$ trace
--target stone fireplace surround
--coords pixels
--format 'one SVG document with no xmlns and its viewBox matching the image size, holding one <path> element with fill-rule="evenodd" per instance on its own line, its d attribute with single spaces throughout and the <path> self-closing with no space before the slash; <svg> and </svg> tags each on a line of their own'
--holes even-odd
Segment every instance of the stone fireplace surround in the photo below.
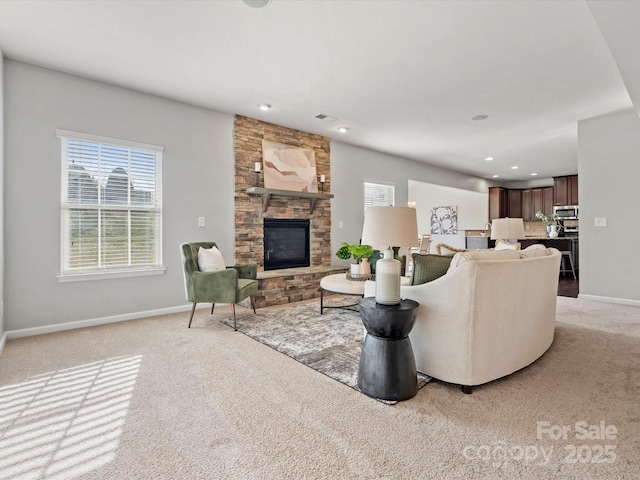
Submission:
<svg viewBox="0 0 640 480">
<path fill-rule="evenodd" d="M 236 114 L 234 125 L 235 181 L 235 263 L 258 263 L 259 292 L 255 297 L 257 307 L 276 305 L 319 297 L 319 280 L 330 273 L 345 271 L 344 267 L 331 266 L 331 205 L 328 199 L 317 200 L 311 212 L 309 199 L 292 197 L 271 197 L 267 210 L 263 212 L 261 197 L 247 194 L 246 189 L 255 186 L 254 162 L 262 162 L 262 139 L 314 150 L 316 159 L 317 176 L 325 175 L 326 181 L 323 193 L 330 193 L 331 184 L 330 169 L 330 140 L 325 137 L 264 122 Z M 310 219 L 310 267 L 264 271 L 263 221 L 265 217 L 287 219 Z M 262 174 L 258 186 L 263 187 Z"/>
</svg>

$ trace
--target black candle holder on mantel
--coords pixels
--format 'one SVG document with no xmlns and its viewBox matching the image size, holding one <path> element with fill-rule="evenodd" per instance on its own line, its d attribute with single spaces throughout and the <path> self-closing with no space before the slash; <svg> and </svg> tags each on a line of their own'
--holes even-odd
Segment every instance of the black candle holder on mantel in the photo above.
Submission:
<svg viewBox="0 0 640 480">
<path fill-rule="evenodd" d="M 259 180 L 260 172 L 256 171 L 255 174 L 255 179 L 254 186 L 257 187 L 259 186 Z"/>
</svg>

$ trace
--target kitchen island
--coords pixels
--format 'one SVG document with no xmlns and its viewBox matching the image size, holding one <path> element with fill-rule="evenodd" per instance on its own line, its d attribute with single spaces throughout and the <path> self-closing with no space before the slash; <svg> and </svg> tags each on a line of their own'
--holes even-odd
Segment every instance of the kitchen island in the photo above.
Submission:
<svg viewBox="0 0 640 480">
<path fill-rule="evenodd" d="M 579 270 L 579 239 L 578 235 L 568 235 L 563 237 L 551 238 L 547 236 L 527 236 L 523 239 L 518 239 L 522 249 L 534 244 L 540 244 L 558 249 L 560 251 L 571 251 L 573 256 L 574 268 L 576 272 Z M 495 248 L 495 241 L 486 236 L 476 235 L 470 235 L 466 237 L 466 249 L 491 248 Z"/>
<path fill-rule="evenodd" d="M 555 238 L 543 237 L 526 237 L 517 241 L 521 243 L 521 248 L 523 249 L 531 245 L 539 243 L 544 245 L 547 247 L 552 247 L 557 249 L 560 251 L 571 251 L 573 256 L 574 268 L 576 272 L 579 270 L 579 239 L 577 235 L 573 235 L 571 236 L 559 237 Z"/>
</svg>

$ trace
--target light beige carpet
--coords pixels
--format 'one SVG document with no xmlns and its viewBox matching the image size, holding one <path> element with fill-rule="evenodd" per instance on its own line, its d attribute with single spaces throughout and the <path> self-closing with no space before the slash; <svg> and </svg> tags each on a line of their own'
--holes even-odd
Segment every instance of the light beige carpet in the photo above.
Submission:
<svg viewBox="0 0 640 480">
<path fill-rule="evenodd" d="M 358 312 L 352 309 L 338 308 L 334 307 L 348 305 L 353 302 L 353 297 L 334 296 L 325 301 L 324 313 L 320 314 L 318 302 L 312 302 L 288 307 L 284 316 L 281 309 L 264 309 L 256 314 L 251 314 L 237 320 L 237 330 L 252 338 L 318 371 L 359 391 L 357 383 L 360 357 L 366 331 Z M 431 378 L 418 372 L 417 377 L 418 389 L 424 387 Z M 234 320 L 230 317 L 221 319 L 227 326 L 233 326 Z M 379 400 L 392 405 L 398 402 Z"/>
<path fill-rule="evenodd" d="M 640 308 L 559 297 L 556 339 L 548 352 L 531 366 L 508 377 L 474 389 L 473 395 L 463 395 L 458 386 L 431 381 L 413 399 L 388 407 L 222 324 L 224 308 L 214 315 L 198 310 L 192 329 L 186 329 L 188 314 L 164 316 L 8 341 L 0 360 L 0 479 L 161 479 L 303 479 L 514 478 L 636 479 L 640 474 Z M 593 436 L 601 436 L 601 427 L 609 438 L 580 439 L 582 421 Z M 565 430 L 566 437 L 550 437 Z"/>
</svg>

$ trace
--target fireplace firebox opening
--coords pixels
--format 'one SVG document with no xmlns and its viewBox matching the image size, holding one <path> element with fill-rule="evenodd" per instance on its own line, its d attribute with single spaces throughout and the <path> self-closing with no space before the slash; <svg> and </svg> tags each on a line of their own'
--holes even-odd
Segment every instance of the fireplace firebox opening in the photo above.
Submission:
<svg viewBox="0 0 640 480">
<path fill-rule="evenodd" d="M 264 218 L 264 270 L 269 270 L 310 266 L 310 221 L 307 219 L 284 219 Z"/>
</svg>

